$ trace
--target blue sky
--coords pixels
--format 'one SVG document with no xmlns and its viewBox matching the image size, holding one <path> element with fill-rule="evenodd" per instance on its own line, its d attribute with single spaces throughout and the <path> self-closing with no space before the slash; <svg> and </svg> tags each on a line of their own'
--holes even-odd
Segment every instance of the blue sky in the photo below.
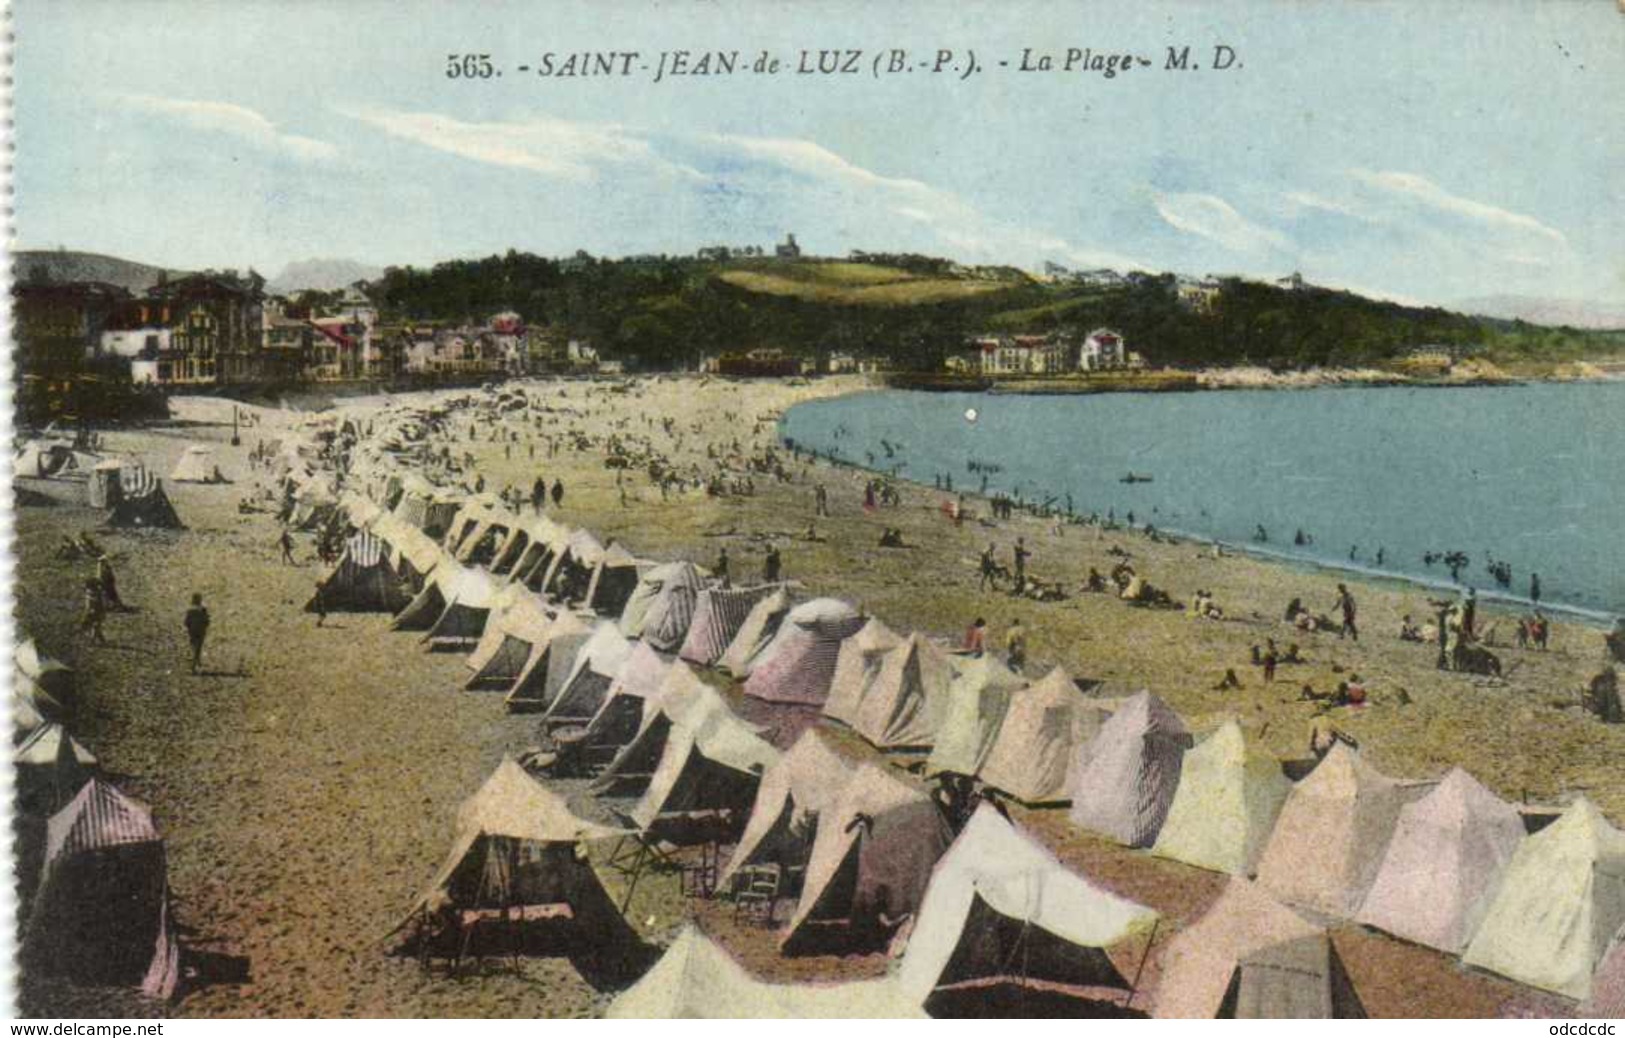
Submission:
<svg viewBox="0 0 1625 1038">
<path fill-rule="evenodd" d="M 16 12 L 16 245 L 89 249 L 177 267 L 252 266 L 272 274 L 288 261 L 323 256 L 401 265 L 516 248 L 547 254 L 685 252 L 709 242 L 766 244 L 792 229 L 809 251 L 916 250 L 973 261 L 1272 275 L 1301 270 L 1311 281 L 1430 303 L 1509 293 L 1625 307 L 1625 14 L 1609 1 L 1436 3 L 994 4 L 720 3 L 476 4 L 19 1 Z M 1241 67 L 1233 71 L 1027 74 L 992 68 L 965 81 L 921 72 L 901 76 L 543 79 L 514 72 L 549 51 L 716 49 L 794 57 L 800 48 L 903 48 L 920 58 L 939 48 L 974 49 L 982 64 L 1073 46 L 1162 57 L 1176 43 L 1204 64 L 1215 42 L 1235 47 Z M 446 54 L 489 51 L 507 74 L 490 82 L 447 81 Z"/>
</svg>

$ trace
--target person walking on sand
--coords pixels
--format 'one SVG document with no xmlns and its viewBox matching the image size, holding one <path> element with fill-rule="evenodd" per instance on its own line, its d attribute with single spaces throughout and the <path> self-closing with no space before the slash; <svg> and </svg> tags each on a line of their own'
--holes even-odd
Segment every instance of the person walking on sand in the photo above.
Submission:
<svg viewBox="0 0 1625 1038">
<path fill-rule="evenodd" d="M 106 644 L 103 628 L 106 612 L 106 607 L 101 588 L 95 579 L 87 579 L 83 585 L 83 608 L 79 626 L 80 632 L 89 632 L 96 644 Z"/>
<path fill-rule="evenodd" d="M 991 584 L 996 591 L 996 580 L 997 572 L 995 560 L 995 546 L 991 541 L 986 549 L 980 556 L 980 575 L 979 590 L 983 590 Z"/>
<path fill-rule="evenodd" d="M 1354 598 L 1347 588 L 1345 584 L 1338 583 L 1338 596 L 1333 608 L 1341 610 L 1342 624 L 1339 630 L 1339 638 L 1348 637 L 1357 642 L 1358 634 L 1356 623 L 1356 603 Z"/>
<path fill-rule="evenodd" d="M 201 665 L 201 658 L 210 623 L 210 615 L 203 603 L 202 594 L 194 593 L 191 600 L 191 605 L 184 615 L 184 625 L 188 638 L 191 652 L 190 665 L 191 673 L 197 674 Z"/>
<path fill-rule="evenodd" d="M 107 608 L 119 611 L 127 611 L 128 607 L 122 601 L 118 593 L 116 575 L 107 554 L 103 553 L 97 556 L 97 571 L 96 578 L 101 590 L 104 602 Z"/>
<path fill-rule="evenodd" d="M 1476 590 L 1469 586 L 1463 600 L 1460 611 L 1462 636 L 1464 640 L 1471 641 L 1475 639 L 1476 601 Z"/>
<path fill-rule="evenodd" d="M 713 569 L 714 574 L 724 589 L 730 587 L 729 559 L 727 550 L 725 546 L 720 549 L 718 558 Z"/>
<path fill-rule="evenodd" d="M 552 502 L 555 508 L 559 508 L 562 504 L 564 496 L 564 487 L 562 479 L 558 479 L 553 485 L 551 491 Z"/>
<path fill-rule="evenodd" d="M 1532 572 L 1530 576 L 1529 589 L 1529 596 L 1533 604 L 1538 606 L 1541 598 L 1541 583 L 1538 573 Z"/>
<path fill-rule="evenodd" d="M 1016 546 L 1013 551 L 1014 567 L 1014 592 L 1020 595 L 1025 589 L 1025 569 L 1027 560 L 1031 553 L 1026 549 L 1023 537 L 1018 537 Z"/>
<path fill-rule="evenodd" d="M 822 482 L 815 485 L 815 515 L 818 517 L 828 517 L 828 499 L 827 490 Z"/>
<path fill-rule="evenodd" d="M 1263 679 L 1267 683 L 1273 683 L 1279 658 L 1276 646 L 1272 639 L 1268 638 L 1265 651 L 1262 657 Z"/>
<path fill-rule="evenodd" d="M 1007 665 L 1010 670 L 1017 674 L 1023 673 L 1026 662 L 1027 646 L 1026 634 L 1019 618 L 1013 618 L 1006 637 Z"/>
<path fill-rule="evenodd" d="M 283 564 L 290 565 L 296 564 L 293 552 L 294 543 L 288 530 L 284 529 L 281 534 L 278 542 L 281 552 L 281 560 Z"/>
<path fill-rule="evenodd" d="M 320 628 L 324 626 L 327 616 L 326 585 L 324 581 L 316 581 L 311 606 L 317 617 L 316 627 Z"/>
<path fill-rule="evenodd" d="M 769 544 L 763 563 L 763 582 L 770 584 L 780 581 L 781 577 L 781 558 L 777 546 Z"/>
</svg>

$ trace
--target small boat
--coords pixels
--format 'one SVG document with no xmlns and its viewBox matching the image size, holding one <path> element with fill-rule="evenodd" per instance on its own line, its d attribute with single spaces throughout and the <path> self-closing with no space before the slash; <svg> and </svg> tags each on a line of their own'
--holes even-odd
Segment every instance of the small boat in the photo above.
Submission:
<svg viewBox="0 0 1625 1038">
<path fill-rule="evenodd" d="M 1131 472 L 1120 478 L 1120 482 L 1127 484 L 1144 483 L 1149 483 L 1153 481 L 1152 475 L 1144 475 Z"/>
</svg>

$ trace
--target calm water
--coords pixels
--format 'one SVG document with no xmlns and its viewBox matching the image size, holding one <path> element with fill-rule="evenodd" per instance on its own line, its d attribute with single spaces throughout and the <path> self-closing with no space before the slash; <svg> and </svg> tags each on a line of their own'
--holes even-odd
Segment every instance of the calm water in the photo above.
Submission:
<svg viewBox="0 0 1625 1038">
<path fill-rule="evenodd" d="M 1532 571 L 1540 574 L 1543 603 L 1601 616 L 1625 611 L 1625 383 L 1434 389 L 1399 388 L 1036 397 L 890 391 L 798 405 L 785 416 L 781 434 L 848 463 L 889 470 L 929 486 L 938 474 L 951 475 L 955 489 L 976 492 L 983 484 L 971 461 L 1003 466 L 988 478 L 987 491 L 1017 493 L 1029 501 L 1072 494 L 1074 510 L 1143 523 L 1313 562 L 1366 569 L 1442 584 L 1451 582 L 1445 564 L 1423 565 L 1424 552 L 1461 550 L 1471 558 L 1461 577 L 1482 595 L 1524 597 Z M 1512 587 L 1500 589 L 1485 566 L 1489 557 L 1511 564 Z M 1153 476 L 1150 483 L 1123 484 L 1128 472 Z M 1308 547 L 1293 546 L 1298 528 L 1314 538 Z M 1252 540 L 1259 524 L 1266 528 L 1268 544 Z"/>
</svg>

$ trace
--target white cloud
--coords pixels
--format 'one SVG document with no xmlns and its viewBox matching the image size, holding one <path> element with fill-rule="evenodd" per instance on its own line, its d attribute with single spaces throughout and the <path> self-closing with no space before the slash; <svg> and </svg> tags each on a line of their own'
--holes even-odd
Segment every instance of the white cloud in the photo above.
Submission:
<svg viewBox="0 0 1625 1038">
<path fill-rule="evenodd" d="M 575 181 L 588 181 L 607 166 L 643 165 L 691 177 L 701 176 L 695 171 L 659 158 L 650 142 L 617 125 L 573 122 L 540 115 L 516 122 L 467 122 L 430 113 L 386 111 L 369 109 L 345 112 L 390 135 L 484 164 L 520 169 Z"/>
<path fill-rule="evenodd" d="M 1223 199 L 1215 195 L 1203 193 L 1167 193 L 1152 191 L 1153 202 L 1159 214 L 1165 222 L 1183 232 L 1208 239 L 1238 253 L 1256 253 L 1272 250 L 1291 250 L 1291 244 L 1285 236 L 1274 230 L 1250 221 Z"/>
<path fill-rule="evenodd" d="M 1287 193 L 1285 199 L 1295 207 L 1319 210 L 1355 219 L 1370 221 L 1374 219 L 1372 215 L 1349 203 L 1337 201 L 1309 191 L 1294 190 Z"/>
<path fill-rule="evenodd" d="M 283 133 L 266 117 L 250 108 L 226 102 L 190 100 L 139 94 L 113 94 L 112 101 L 123 107 L 163 117 L 199 130 L 227 135 L 267 152 L 285 154 L 304 161 L 325 161 L 337 157 L 338 149 L 331 143 L 300 135 Z"/>
<path fill-rule="evenodd" d="M 1530 234 L 1560 245 L 1566 244 L 1565 235 L 1533 217 L 1452 193 L 1420 174 L 1395 171 L 1374 171 L 1354 168 L 1350 173 L 1360 183 L 1402 200 L 1488 227 Z"/>
</svg>

